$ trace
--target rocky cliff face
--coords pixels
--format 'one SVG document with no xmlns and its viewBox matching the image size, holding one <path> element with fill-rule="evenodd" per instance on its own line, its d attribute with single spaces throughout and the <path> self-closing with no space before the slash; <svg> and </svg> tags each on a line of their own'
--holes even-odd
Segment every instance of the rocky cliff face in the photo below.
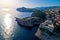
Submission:
<svg viewBox="0 0 60 40">
<path fill-rule="evenodd" d="M 18 21 L 22 25 L 28 26 L 28 25 L 30 26 L 34 24 L 40 24 L 38 29 L 37 32 L 35 33 L 35 36 L 37 36 L 38 38 L 42 40 L 60 40 L 60 7 L 57 8 L 51 9 L 50 10 L 44 10 L 44 11 L 36 11 L 36 12 L 32 13 L 31 17 L 28 18 L 28 20 L 25 21 L 23 21 L 19 19 L 19 21 Z M 40 22 L 39 20 L 41 20 Z M 32 23 L 32 21 L 34 22 Z M 27 25 L 27 24 L 29 24 Z M 37 18 L 37 19 L 36 18 Z M 39 19 L 40 18 L 40 19 Z M 25 19 L 24 19 L 25 20 Z M 30 22 L 31 22 L 31 23 Z M 32 23 L 32 24 L 31 23 Z M 31 24 L 31 25 L 30 24 Z"/>
<path fill-rule="evenodd" d="M 37 31 L 35 34 L 36 37 L 37 35 L 38 39 L 45 40 L 60 40 L 60 37 L 58 37 L 55 35 L 48 35 L 51 34 L 46 32 L 49 32 L 45 30 L 45 32 L 40 30 L 39 27 Z"/>
<path fill-rule="evenodd" d="M 46 20 L 42 23 L 40 25 L 36 33 L 35 33 L 35 36 L 37 36 L 40 39 L 42 40 L 60 40 L 60 7 L 54 9 L 51 9 L 51 10 L 45 10 L 45 11 L 42 11 L 46 13 Z M 48 19 L 49 21 L 47 21 Z M 38 13 L 37 13 L 38 14 Z M 50 22 L 51 21 L 51 22 Z"/>
</svg>

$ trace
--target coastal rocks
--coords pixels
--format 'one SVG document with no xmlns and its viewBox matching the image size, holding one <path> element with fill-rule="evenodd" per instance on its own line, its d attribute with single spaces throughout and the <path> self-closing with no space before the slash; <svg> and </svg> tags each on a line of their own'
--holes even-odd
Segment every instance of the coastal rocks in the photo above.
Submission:
<svg viewBox="0 0 60 40">
<path fill-rule="evenodd" d="M 20 25 L 27 27 L 34 27 L 32 26 L 40 24 L 40 18 L 38 17 L 26 17 L 28 18 L 19 19 L 21 18 L 16 18 L 17 23 Z"/>
<path fill-rule="evenodd" d="M 19 25 L 25 26 L 28 27 L 26 26 L 31 27 L 33 26 L 33 25 L 31 21 L 23 21 L 19 18 L 16 18 L 16 20 Z"/>
<path fill-rule="evenodd" d="M 47 10 L 41 11 L 37 11 L 32 13 L 31 17 L 29 17 L 21 19 L 20 18 L 16 18 L 16 20 L 18 24 L 26 27 L 30 27 L 30 28 L 34 26 L 35 25 L 39 25 L 39 27 L 36 33 L 35 32 L 35 36 L 39 39 L 44 40 L 60 40 L 60 37 L 57 36 L 60 36 L 60 19 L 58 18 L 60 18 L 59 14 L 60 16 L 60 12 L 59 9 L 60 11 L 59 7 L 57 10 L 57 8 L 55 9 Z M 56 26 L 55 21 L 58 22 Z M 55 25 L 54 26 L 54 24 L 55 24 Z M 59 25 L 58 26 L 58 24 L 59 24 Z M 59 31 L 58 32 L 58 30 L 59 30 Z"/>
<path fill-rule="evenodd" d="M 41 31 L 38 27 L 37 33 L 36 31 L 35 36 L 39 39 L 41 39 L 41 33 L 40 35 Z"/>
<path fill-rule="evenodd" d="M 49 33 L 46 33 L 49 31 L 40 31 L 42 30 L 38 28 L 37 33 L 36 31 L 35 36 L 40 40 L 60 40 L 60 37 L 58 37 L 54 35 L 49 35 Z"/>
<path fill-rule="evenodd" d="M 43 23 L 41 23 L 36 33 L 35 34 L 36 37 L 38 37 L 38 39 L 45 40 L 60 40 L 60 38 L 58 34 L 54 31 L 54 25 L 53 25 L 51 20 L 47 20 Z"/>
<path fill-rule="evenodd" d="M 51 20 L 47 20 L 43 23 L 41 23 L 39 27 L 45 29 L 50 30 L 48 31 L 53 32 L 54 28 L 54 26 Z"/>
</svg>

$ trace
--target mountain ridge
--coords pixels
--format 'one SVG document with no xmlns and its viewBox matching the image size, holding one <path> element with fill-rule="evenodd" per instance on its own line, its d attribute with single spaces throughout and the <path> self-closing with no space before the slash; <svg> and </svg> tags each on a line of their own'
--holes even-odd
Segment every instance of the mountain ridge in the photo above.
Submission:
<svg viewBox="0 0 60 40">
<path fill-rule="evenodd" d="M 33 12 L 39 10 L 48 10 L 56 8 L 59 8 L 60 6 L 52 6 L 48 7 L 41 7 L 29 8 L 23 7 L 15 9 L 20 12 Z"/>
</svg>

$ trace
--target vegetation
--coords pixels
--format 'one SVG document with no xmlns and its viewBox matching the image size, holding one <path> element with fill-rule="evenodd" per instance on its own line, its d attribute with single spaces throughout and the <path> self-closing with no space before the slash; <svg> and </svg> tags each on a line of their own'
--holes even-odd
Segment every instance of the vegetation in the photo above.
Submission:
<svg viewBox="0 0 60 40">
<path fill-rule="evenodd" d="M 46 18 L 46 13 L 43 12 L 39 10 L 40 11 L 33 12 L 31 16 L 34 17 L 40 17 L 44 22 Z"/>
<path fill-rule="evenodd" d="M 55 25 L 55 30 L 54 31 L 60 34 L 60 24 L 57 25 L 55 22 L 54 27 Z"/>
<path fill-rule="evenodd" d="M 41 31 L 46 33 L 50 35 L 53 35 L 51 34 L 53 33 L 48 30 L 44 28 L 40 28 Z"/>
<path fill-rule="evenodd" d="M 27 16 L 26 18 L 22 18 L 23 21 L 25 21 L 29 18 Z"/>
<path fill-rule="evenodd" d="M 58 12 L 60 13 L 60 9 Z"/>
</svg>

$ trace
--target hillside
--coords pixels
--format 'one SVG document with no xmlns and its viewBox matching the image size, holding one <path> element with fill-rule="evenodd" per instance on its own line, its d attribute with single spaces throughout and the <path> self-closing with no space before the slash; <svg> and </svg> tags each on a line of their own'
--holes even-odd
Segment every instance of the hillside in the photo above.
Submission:
<svg viewBox="0 0 60 40">
<path fill-rule="evenodd" d="M 49 7 L 41 7 L 29 8 L 23 7 L 15 9 L 20 12 L 34 12 L 38 10 L 46 10 L 53 9 L 58 7 L 60 6 L 53 6 Z"/>
</svg>

